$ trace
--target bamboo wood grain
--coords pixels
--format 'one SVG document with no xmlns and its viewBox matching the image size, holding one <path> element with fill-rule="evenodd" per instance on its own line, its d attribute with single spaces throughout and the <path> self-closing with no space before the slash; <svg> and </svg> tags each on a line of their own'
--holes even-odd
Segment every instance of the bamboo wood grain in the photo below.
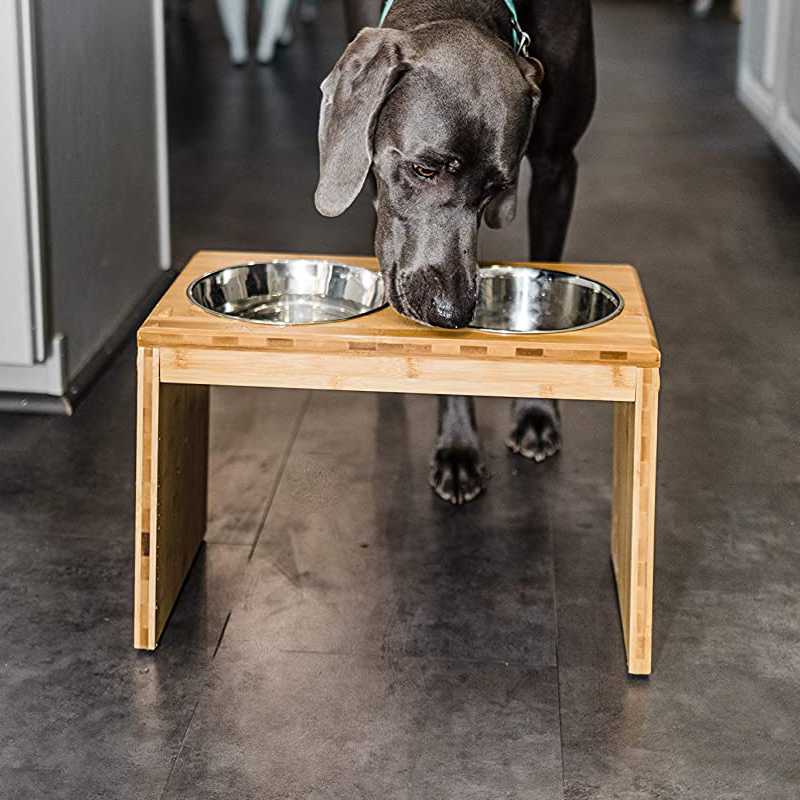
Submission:
<svg viewBox="0 0 800 800">
<path fill-rule="evenodd" d="M 363 257 L 241 252 L 202 252 L 195 255 L 166 293 L 139 331 L 139 346 L 178 348 L 188 346 L 214 349 L 267 350 L 275 349 L 314 352 L 346 351 L 351 348 L 370 347 L 389 352 L 426 357 L 470 355 L 474 358 L 582 362 L 654 367 L 659 365 L 660 355 L 644 297 L 635 269 L 626 265 L 536 265 L 519 262 L 503 262 L 579 273 L 607 284 L 623 296 L 625 305 L 621 315 L 603 325 L 570 333 L 526 334 L 494 334 L 468 329 L 451 331 L 428 328 L 405 318 L 389 308 L 351 320 L 317 325 L 281 327 L 261 325 L 216 317 L 188 302 L 185 291 L 194 279 L 224 266 L 287 257 L 326 258 L 377 269 L 376 259 Z"/>
<path fill-rule="evenodd" d="M 153 377 L 153 350 L 149 348 L 139 348 L 137 356 L 137 443 L 136 466 L 135 534 L 134 597 L 134 646 L 138 648 L 155 648 L 154 629 L 150 611 L 152 605 L 150 593 L 150 536 L 151 526 L 150 505 L 152 493 L 152 441 L 151 437 L 153 413 L 152 405 Z"/>
<path fill-rule="evenodd" d="M 323 325 L 277 328 L 218 318 L 190 304 L 185 291 L 193 279 L 223 266 L 286 257 L 279 253 L 206 252 L 196 255 L 163 297 L 139 331 L 137 426 L 134 645 L 154 649 L 204 535 L 206 519 L 208 425 L 208 385 L 224 385 L 604 400 L 615 402 L 611 555 L 630 674 L 649 674 L 651 661 L 656 450 L 660 352 L 636 269 L 625 265 L 532 265 L 582 274 L 611 286 L 624 297 L 624 312 L 608 323 L 574 333 L 506 336 L 475 331 L 443 331 L 420 326 L 387 309 L 354 320 Z M 376 268 L 374 258 L 336 257 L 340 261 Z"/>
<path fill-rule="evenodd" d="M 628 671 L 632 674 L 649 674 L 651 670 L 654 556 L 656 470 L 659 376 L 656 369 L 639 370 L 635 401 L 615 404 L 614 427 L 614 451 L 611 553 L 628 662 Z"/>
<path fill-rule="evenodd" d="M 559 398 L 566 399 L 624 401 L 635 398 L 637 368 L 615 365 L 508 362 L 499 360 L 418 357 L 367 352 L 331 353 L 263 352 L 182 348 L 165 348 L 161 351 L 161 379 L 166 382 L 241 386 L 339 390 L 405 392 L 428 394 L 470 394 L 482 396 Z"/>
<path fill-rule="evenodd" d="M 208 418 L 209 386 L 167 384 L 160 381 L 160 351 L 140 348 L 138 356 L 136 537 L 135 542 L 134 647 L 154 650 L 205 533 L 207 506 Z"/>
</svg>

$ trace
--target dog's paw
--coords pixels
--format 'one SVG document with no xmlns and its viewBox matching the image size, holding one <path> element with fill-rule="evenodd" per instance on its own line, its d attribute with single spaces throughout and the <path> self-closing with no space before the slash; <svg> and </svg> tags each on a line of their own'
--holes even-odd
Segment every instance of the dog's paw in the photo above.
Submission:
<svg viewBox="0 0 800 800">
<path fill-rule="evenodd" d="M 439 497 L 453 504 L 460 505 L 475 499 L 485 488 L 486 472 L 477 447 L 439 447 L 434 453 L 432 461 L 429 480 L 431 486 Z"/>
<path fill-rule="evenodd" d="M 557 413 L 552 413 L 549 409 L 537 408 L 530 408 L 518 416 L 506 443 L 512 451 L 537 462 L 541 462 L 558 452 L 561 446 L 560 420 Z"/>
</svg>

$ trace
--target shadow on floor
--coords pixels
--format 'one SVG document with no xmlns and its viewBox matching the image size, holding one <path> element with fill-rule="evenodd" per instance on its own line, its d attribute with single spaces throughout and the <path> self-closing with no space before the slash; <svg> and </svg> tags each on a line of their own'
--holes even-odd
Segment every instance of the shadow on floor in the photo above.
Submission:
<svg viewBox="0 0 800 800">
<path fill-rule="evenodd" d="M 596 118 L 580 150 L 581 174 L 568 259 L 634 262 L 641 271 L 664 352 L 659 478 L 654 675 L 650 681 L 627 680 L 608 556 L 610 501 L 610 410 L 602 404 L 565 404 L 565 452 L 542 466 L 506 454 L 507 402 L 480 401 L 479 416 L 492 478 L 487 496 L 459 511 L 437 501 L 426 484 L 436 405 L 429 397 L 225 389 L 212 392 L 212 494 L 208 537 L 156 654 L 131 650 L 134 369 L 132 348 L 123 353 L 71 419 L 0 416 L 0 643 L 0 787 L 13 798 L 485 798 L 649 800 L 653 798 L 796 798 L 800 763 L 800 602 L 798 598 L 800 490 L 797 317 L 800 181 L 776 156 L 765 135 L 734 98 L 736 27 L 719 17 L 697 25 L 674 3 L 596 2 L 600 93 Z M 194 0 L 188 20 L 169 23 L 169 88 L 173 217 L 177 261 L 204 247 L 369 252 L 373 222 L 367 196 L 339 220 L 324 220 L 313 211 L 318 83 L 340 51 L 345 36 L 337 4 L 324 3 L 318 26 L 304 29 L 271 69 L 231 70 L 211 4 Z"/>
</svg>

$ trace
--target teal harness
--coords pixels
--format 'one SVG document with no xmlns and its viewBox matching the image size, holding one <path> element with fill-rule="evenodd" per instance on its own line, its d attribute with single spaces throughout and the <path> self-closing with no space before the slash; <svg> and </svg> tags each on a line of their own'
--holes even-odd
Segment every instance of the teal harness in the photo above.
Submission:
<svg viewBox="0 0 800 800">
<path fill-rule="evenodd" d="M 531 38 L 528 33 L 523 30 L 519 22 L 515 0 L 503 0 L 509 12 L 511 18 L 513 42 L 515 52 L 527 57 Z M 386 0 L 380 18 L 379 26 L 383 26 L 385 20 L 395 0 Z"/>
</svg>

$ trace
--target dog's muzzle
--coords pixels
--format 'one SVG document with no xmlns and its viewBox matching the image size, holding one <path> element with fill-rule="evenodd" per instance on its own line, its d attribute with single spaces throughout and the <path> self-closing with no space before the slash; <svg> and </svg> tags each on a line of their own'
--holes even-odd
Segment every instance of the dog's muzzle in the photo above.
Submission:
<svg viewBox="0 0 800 800">
<path fill-rule="evenodd" d="M 467 326 L 474 316 L 478 295 L 477 267 L 471 269 L 461 266 L 455 268 L 426 265 L 421 267 L 392 268 L 387 276 L 390 302 L 398 312 L 424 324 L 442 328 L 455 329 Z"/>
</svg>

